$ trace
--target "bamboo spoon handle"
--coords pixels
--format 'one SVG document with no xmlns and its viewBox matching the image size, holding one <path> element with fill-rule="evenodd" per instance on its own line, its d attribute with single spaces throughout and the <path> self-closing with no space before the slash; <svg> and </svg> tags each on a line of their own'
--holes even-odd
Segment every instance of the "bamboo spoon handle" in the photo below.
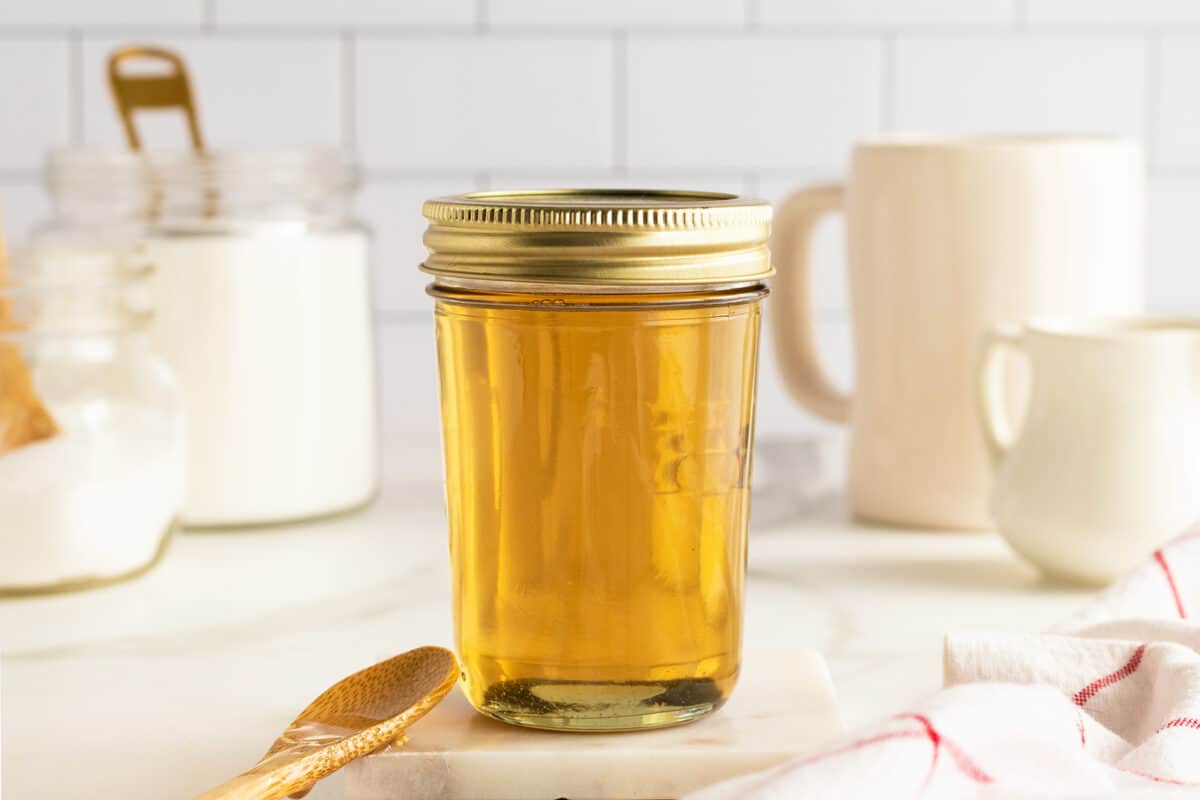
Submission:
<svg viewBox="0 0 1200 800">
<path fill-rule="evenodd" d="M 194 800 L 267 800 L 271 798 L 284 798 L 287 794 L 274 791 L 274 782 L 265 780 L 266 776 L 251 774 L 244 774 L 236 777 L 223 784 L 195 797 Z"/>
<path fill-rule="evenodd" d="M 317 746 L 302 744 L 266 756 L 253 768 L 197 796 L 192 800 L 278 800 L 303 797 L 320 780 L 337 771 L 348 762 L 387 746 L 387 740 L 381 745 L 373 738 L 365 745 L 356 737 L 349 737 L 343 742 L 329 746 Z M 401 733 L 397 741 L 404 741 Z"/>
<path fill-rule="evenodd" d="M 275 757 L 269 757 L 253 768 L 198 796 L 193 800 L 276 800 L 305 793 L 322 777 L 335 771 L 342 764 L 322 763 L 328 760 L 319 753 L 311 753 L 307 756 L 296 758 L 285 752 Z"/>
</svg>

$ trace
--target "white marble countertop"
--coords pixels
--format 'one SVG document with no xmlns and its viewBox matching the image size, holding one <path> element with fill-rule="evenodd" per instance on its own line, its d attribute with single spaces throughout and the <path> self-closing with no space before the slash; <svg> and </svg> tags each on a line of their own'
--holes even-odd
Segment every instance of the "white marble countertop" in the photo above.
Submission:
<svg viewBox="0 0 1200 800">
<path fill-rule="evenodd" d="M 137 582 L 83 594 L 0 602 L 0 711 L 3 795 L 11 798 L 116 798 L 144 800 L 190 796 L 248 767 L 306 702 L 341 676 L 402 650 L 425 643 L 450 644 L 449 587 L 440 486 L 430 480 L 390 481 L 377 504 L 355 515 L 304 525 L 242 532 L 185 534 L 177 538 L 161 567 Z M 1082 604 L 1086 594 L 1045 584 L 993 535 L 897 531 L 853 525 L 817 451 L 800 443 L 760 443 L 757 458 L 745 635 L 747 648 L 789 645 L 819 649 L 828 660 L 844 718 L 851 727 L 898 710 L 941 684 L 941 637 L 950 630 L 1038 631 Z M 336 777 L 319 786 L 311 798 L 341 797 Z"/>
</svg>

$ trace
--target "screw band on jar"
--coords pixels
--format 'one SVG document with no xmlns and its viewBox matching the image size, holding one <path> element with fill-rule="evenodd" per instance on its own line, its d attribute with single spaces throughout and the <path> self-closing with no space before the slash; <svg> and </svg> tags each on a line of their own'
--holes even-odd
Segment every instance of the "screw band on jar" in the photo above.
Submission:
<svg viewBox="0 0 1200 800">
<path fill-rule="evenodd" d="M 429 253 L 421 269 L 439 280 L 485 281 L 503 284 L 551 284 L 612 290 L 668 290 L 681 286 L 733 285 L 759 283 L 772 275 L 768 250 L 771 210 L 765 202 L 718 193 L 635 190 L 542 190 L 521 192 L 481 192 L 426 201 L 423 211 L 430 224 L 423 239 Z"/>
</svg>

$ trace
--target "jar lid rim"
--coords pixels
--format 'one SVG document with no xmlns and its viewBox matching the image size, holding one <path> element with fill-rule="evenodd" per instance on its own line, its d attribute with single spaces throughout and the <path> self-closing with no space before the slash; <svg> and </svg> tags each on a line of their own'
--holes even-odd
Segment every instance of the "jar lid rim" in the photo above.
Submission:
<svg viewBox="0 0 1200 800">
<path fill-rule="evenodd" d="M 762 200 L 724 192 L 627 188 L 613 189 L 569 188 L 484 191 L 432 198 L 424 203 L 423 214 L 431 222 L 450 222 L 467 225 L 521 225 L 533 227 L 561 226 L 573 229 L 636 227 L 686 229 L 716 225 L 770 222 L 771 206 Z"/>
<path fill-rule="evenodd" d="M 422 208 L 429 225 L 423 239 L 429 254 L 421 268 L 437 278 L 512 281 L 620 287 L 724 284 L 760 281 L 772 275 L 767 247 L 772 209 L 766 201 L 723 192 L 647 189 L 535 189 L 479 192 L 429 199 Z"/>
</svg>

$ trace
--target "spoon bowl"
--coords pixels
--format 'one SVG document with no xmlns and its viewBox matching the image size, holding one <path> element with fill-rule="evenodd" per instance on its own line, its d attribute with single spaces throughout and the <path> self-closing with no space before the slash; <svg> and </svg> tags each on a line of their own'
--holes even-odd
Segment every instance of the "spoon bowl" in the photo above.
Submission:
<svg viewBox="0 0 1200 800">
<path fill-rule="evenodd" d="M 317 781 L 343 767 L 346 763 L 404 739 L 405 730 L 440 702 L 458 681 L 459 669 L 454 654 L 444 648 L 428 646 L 411 650 L 351 675 L 326 690 L 297 716 L 254 767 L 220 786 L 198 796 L 195 800 L 275 800 L 286 797 L 302 797 Z"/>
</svg>

